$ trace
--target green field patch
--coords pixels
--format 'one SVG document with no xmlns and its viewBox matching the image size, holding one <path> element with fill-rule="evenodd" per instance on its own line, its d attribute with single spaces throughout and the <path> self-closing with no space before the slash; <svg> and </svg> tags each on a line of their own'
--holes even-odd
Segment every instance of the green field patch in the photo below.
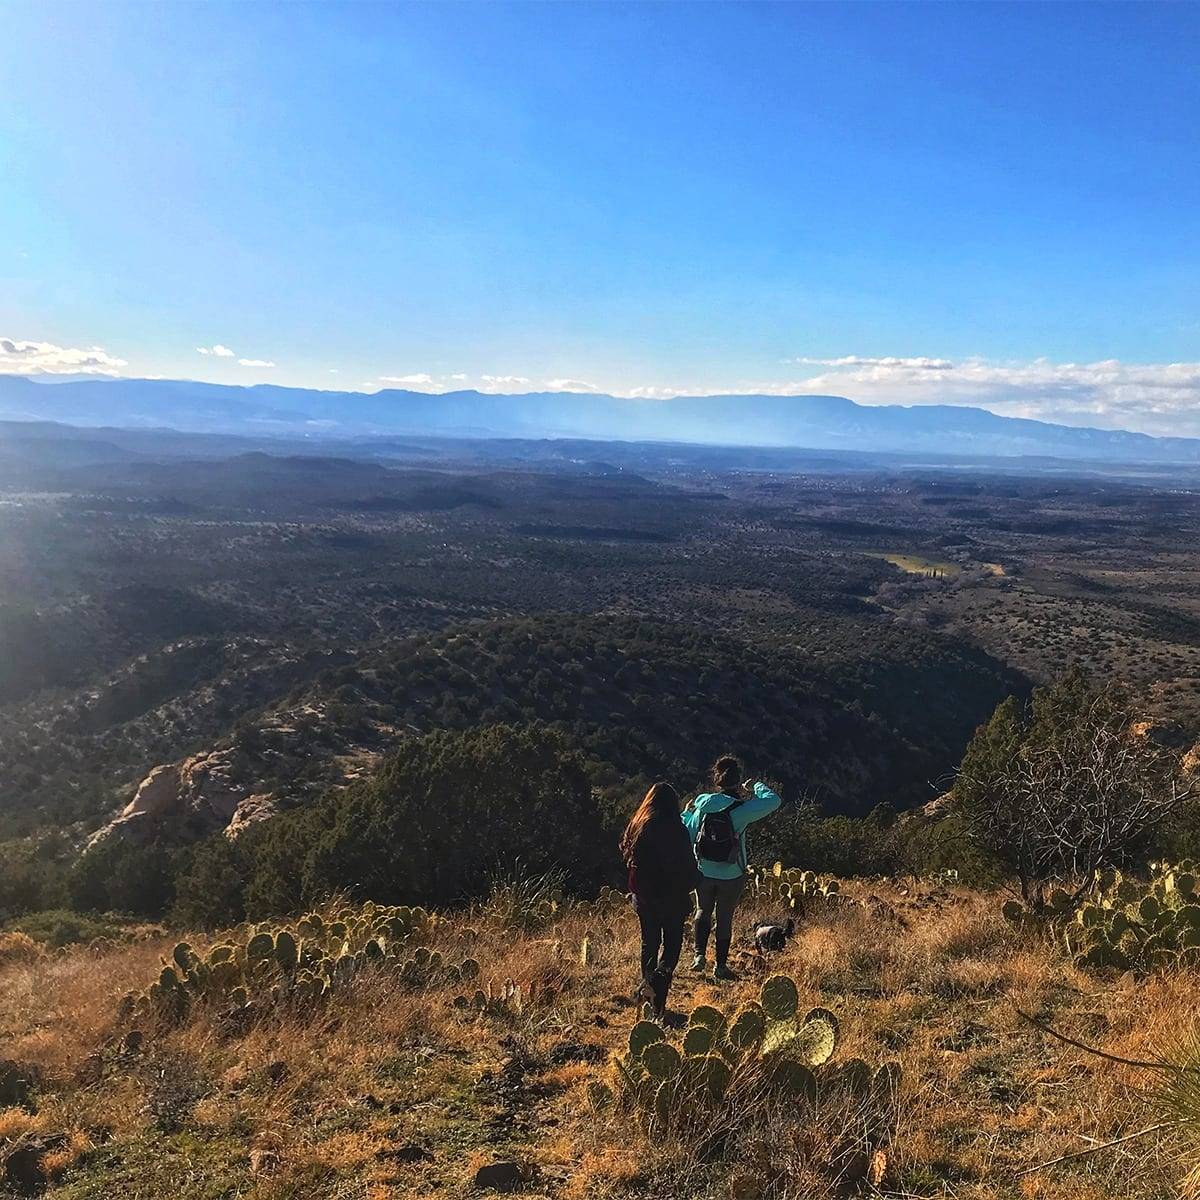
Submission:
<svg viewBox="0 0 1200 1200">
<path fill-rule="evenodd" d="M 935 574 L 947 577 L 957 576 L 963 569 L 961 565 L 952 562 L 930 559 L 912 554 L 883 551 L 868 552 L 868 556 L 882 559 L 910 574 L 929 575 Z"/>
</svg>

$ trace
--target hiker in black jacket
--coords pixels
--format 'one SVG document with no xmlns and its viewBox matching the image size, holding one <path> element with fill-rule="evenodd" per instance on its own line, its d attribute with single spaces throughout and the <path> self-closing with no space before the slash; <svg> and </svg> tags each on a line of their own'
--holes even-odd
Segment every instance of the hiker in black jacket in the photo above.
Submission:
<svg viewBox="0 0 1200 1200">
<path fill-rule="evenodd" d="M 621 839 L 621 852 L 629 873 L 629 882 L 641 928 L 641 968 L 643 981 L 651 994 L 655 1015 L 660 1019 L 667 1018 L 667 995 L 681 950 L 685 922 L 691 906 L 691 893 L 697 883 L 697 868 L 690 838 L 680 819 L 680 799 L 672 784 L 660 782 L 653 785 L 630 820 Z"/>
</svg>

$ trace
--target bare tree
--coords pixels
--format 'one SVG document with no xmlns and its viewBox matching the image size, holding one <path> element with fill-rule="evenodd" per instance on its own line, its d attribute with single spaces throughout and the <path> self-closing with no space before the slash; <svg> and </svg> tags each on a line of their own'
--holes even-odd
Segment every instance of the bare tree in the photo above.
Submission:
<svg viewBox="0 0 1200 1200">
<path fill-rule="evenodd" d="M 1026 902 L 1035 902 L 1049 880 L 1070 881 L 1079 896 L 1090 884 L 1097 870 L 1129 861 L 1196 792 L 1181 776 L 1179 756 L 1153 741 L 1133 719 L 1124 691 L 1114 685 L 1093 689 L 1075 669 L 1052 686 L 1036 690 L 1030 703 L 1023 707 L 1011 699 L 1002 704 L 972 742 L 956 777 L 955 793 L 972 835 L 1013 867 Z"/>
</svg>

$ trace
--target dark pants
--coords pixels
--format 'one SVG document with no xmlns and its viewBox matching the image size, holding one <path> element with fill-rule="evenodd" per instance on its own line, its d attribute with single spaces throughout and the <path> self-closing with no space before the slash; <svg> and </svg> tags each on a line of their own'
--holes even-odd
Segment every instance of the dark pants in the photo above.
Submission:
<svg viewBox="0 0 1200 1200">
<path fill-rule="evenodd" d="M 706 958 L 709 936 L 712 928 L 714 909 L 716 917 L 716 935 L 715 939 L 716 961 L 718 965 L 726 965 L 731 941 L 734 913 L 745 886 L 745 874 L 734 879 L 726 880 L 702 876 L 696 890 L 697 903 L 694 925 L 696 957 Z"/>
<path fill-rule="evenodd" d="M 668 991 L 680 956 L 687 912 L 686 908 L 675 903 L 670 906 L 660 906 L 639 900 L 637 909 L 641 933 L 641 966 L 642 978 L 653 994 L 655 1009 L 660 1012 L 665 1009 Z"/>
</svg>

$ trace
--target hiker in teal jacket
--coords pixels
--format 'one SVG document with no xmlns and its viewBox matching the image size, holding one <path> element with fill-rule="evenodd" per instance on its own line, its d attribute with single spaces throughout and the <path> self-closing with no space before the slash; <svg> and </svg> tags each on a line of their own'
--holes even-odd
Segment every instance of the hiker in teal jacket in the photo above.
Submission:
<svg viewBox="0 0 1200 1200">
<path fill-rule="evenodd" d="M 706 968 L 707 946 L 716 910 L 716 962 L 714 978 L 724 980 L 736 979 L 727 962 L 731 940 L 734 912 L 745 886 L 748 860 L 745 831 L 750 824 L 767 816 L 780 806 L 782 799 L 763 782 L 739 784 L 742 769 L 739 761 L 731 756 L 721 756 L 713 767 L 712 780 L 716 791 L 699 795 L 681 816 L 695 847 L 700 876 L 696 892 L 694 971 L 703 972 Z M 706 823 L 705 817 L 728 811 L 728 817 Z M 707 859 L 702 851 L 707 847 L 720 857 Z"/>
</svg>

